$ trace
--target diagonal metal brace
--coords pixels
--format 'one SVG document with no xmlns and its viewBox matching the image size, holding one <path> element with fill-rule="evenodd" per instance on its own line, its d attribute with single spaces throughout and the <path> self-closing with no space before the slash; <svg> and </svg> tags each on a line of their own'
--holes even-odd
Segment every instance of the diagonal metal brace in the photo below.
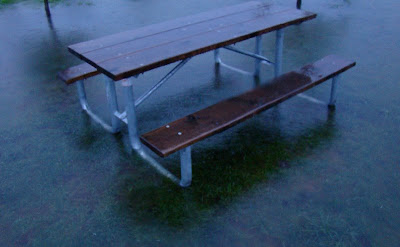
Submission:
<svg viewBox="0 0 400 247">
<path fill-rule="evenodd" d="M 235 52 L 236 52 L 240 54 L 246 55 L 260 60 L 269 65 L 275 64 L 272 62 L 267 58 L 263 56 L 256 54 L 243 50 L 236 48 L 232 46 L 226 46 L 222 48 Z"/>
<path fill-rule="evenodd" d="M 139 105 L 153 93 L 161 86 L 180 69 L 184 65 L 191 59 L 189 58 L 183 60 L 177 65 L 166 75 L 157 83 L 150 89 L 145 93 L 138 98 L 135 102 L 135 107 L 137 107 Z"/>
</svg>

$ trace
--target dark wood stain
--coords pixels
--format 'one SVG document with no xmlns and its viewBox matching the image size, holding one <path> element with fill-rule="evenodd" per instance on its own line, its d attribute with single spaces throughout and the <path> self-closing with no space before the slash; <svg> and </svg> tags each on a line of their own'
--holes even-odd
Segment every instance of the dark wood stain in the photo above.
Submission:
<svg viewBox="0 0 400 247">
<path fill-rule="evenodd" d="M 184 27 L 193 24 L 197 24 L 202 22 L 232 14 L 238 13 L 265 6 L 259 2 L 255 1 L 251 1 L 246 3 L 213 10 L 189 16 L 187 16 L 164 22 L 155 24 L 107 36 L 96 39 L 75 44 L 68 46 L 74 50 L 78 50 L 81 54 L 112 46 L 121 43 L 127 42 L 138 39 L 143 38 L 160 33 Z"/>
<path fill-rule="evenodd" d="M 79 80 L 85 79 L 99 74 L 101 73 L 94 67 L 86 63 L 83 64 L 71 67 L 65 70 L 58 73 L 58 77 L 62 80 L 68 85 L 73 83 Z"/>
<path fill-rule="evenodd" d="M 244 4 L 207 12 L 190 17 L 185 17 L 177 20 L 154 25 L 136 30 L 109 36 L 96 40 L 69 46 L 71 52 L 114 80 L 119 80 L 162 66 L 218 48 L 238 42 L 294 24 L 315 18 L 317 14 L 295 9 L 284 9 L 255 2 Z"/>
<path fill-rule="evenodd" d="M 149 35 L 136 37 L 125 41 L 125 36 L 121 37 L 123 41 L 117 39 L 118 43 L 113 44 L 103 48 L 83 53 L 82 54 L 89 59 L 97 63 L 101 63 L 107 60 L 130 56 L 140 52 L 170 43 L 200 35 L 207 32 L 217 31 L 226 27 L 236 25 L 248 21 L 254 20 L 264 13 L 264 9 L 269 9 L 269 5 L 260 7 L 258 10 L 253 9 L 219 17 L 217 18 L 210 18 L 209 20 L 196 23 L 192 23 L 189 25 L 180 24 L 182 25 L 178 28 L 169 29 Z"/>
<path fill-rule="evenodd" d="M 233 126 L 259 113 L 276 105 L 285 100 L 319 84 L 355 66 L 355 62 L 346 60 L 334 55 L 330 55 L 312 64 L 305 66 L 299 70 L 290 72 L 279 77 L 265 85 L 235 97 L 227 99 L 211 106 L 170 123 L 164 126 L 144 134 L 141 137 L 142 142 L 160 156 L 164 157 L 203 139 L 209 136 L 213 135 Z"/>
</svg>

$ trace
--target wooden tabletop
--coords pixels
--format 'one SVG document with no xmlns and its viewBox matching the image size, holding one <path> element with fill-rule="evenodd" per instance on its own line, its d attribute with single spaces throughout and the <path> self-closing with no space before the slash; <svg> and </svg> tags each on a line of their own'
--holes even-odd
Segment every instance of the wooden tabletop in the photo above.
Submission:
<svg viewBox="0 0 400 247">
<path fill-rule="evenodd" d="M 69 51 L 94 67 L 114 80 L 119 80 L 190 57 L 247 39 L 294 24 L 315 18 L 317 14 L 295 9 L 285 9 L 275 6 L 262 4 L 258 2 L 249 2 L 242 4 L 202 13 L 140 28 L 69 46 Z"/>
</svg>

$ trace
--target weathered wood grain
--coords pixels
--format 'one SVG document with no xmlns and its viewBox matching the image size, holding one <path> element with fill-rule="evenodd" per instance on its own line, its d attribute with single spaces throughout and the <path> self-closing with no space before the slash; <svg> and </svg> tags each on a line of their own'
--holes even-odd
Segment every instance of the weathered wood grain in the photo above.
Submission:
<svg viewBox="0 0 400 247">
<path fill-rule="evenodd" d="M 62 80 L 68 85 L 73 83 L 79 80 L 85 79 L 96 75 L 101 74 L 100 73 L 97 69 L 90 65 L 86 63 L 83 64 L 71 67 L 65 70 L 58 73 L 58 77 Z"/>
<path fill-rule="evenodd" d="M 264 5 L 257 2 L 249 3 L 207 12 L 190 17 L 181 18 L 181 21 L 173 21 L 154 25 L 136 30 L 109 36 L 99 39 L 68 46 L 71 52 L 114 80 L 119 80 L 190 57 L 221 47 L 241 41 L 294 24 L 315 18 L 317 14 L 295 9 L 285 9 L 269 5 Z"/>
<path fill-rule="evenodd" d="M 272 107 L 289 98 L 321 83 L 347 70 L 355 65 L 354 61 L 346 60 L 334 55 L 330 55 L 312 64 L 307 65 L 298 70 L 287 73 L 275 79 L 270 83 L 235 97 L 225 100 L 163 126 L 159 128 L 144 134 L 141 137 L 142 142 L 160 156 L 164 157 L 203 139 L 209 136 L 213 135 L 233 126 L 263 111 Z"/>
</svg>

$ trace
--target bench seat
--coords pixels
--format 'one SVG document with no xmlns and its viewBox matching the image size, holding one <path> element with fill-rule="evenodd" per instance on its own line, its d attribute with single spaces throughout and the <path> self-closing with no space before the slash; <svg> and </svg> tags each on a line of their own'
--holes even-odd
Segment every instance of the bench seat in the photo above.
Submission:
<svg viewBox="0 0 400 247">
<path fill-rule="evenodd" d="M 86 63 L 71 67 L 65 70 L 58 73 L 58 77 L 68 85 L 73 83 L 79 80 L 87 79 L 87 78 L 100 74 L 100 72 L 94 67 Z"/>
<path fill-rule="evenodd" d="M 230 98 L 158 128 L 142 135 L 140 140 L 152 150 L 161 157 L 165 157 L 179 150 L 189 146 L 205 138 L 213 135 L 231 127 L 267 109 L 272 107 L 285 100 L 319 84 L 347 70 L 355 65 L 354 61 L 346 60 L 334 55 L 330 55 L 312 64 L 307 65 L 298 70 L 287 73 L 275 79 L 266 85 L 257 88 L 235 97 Z"/>
</svg>

